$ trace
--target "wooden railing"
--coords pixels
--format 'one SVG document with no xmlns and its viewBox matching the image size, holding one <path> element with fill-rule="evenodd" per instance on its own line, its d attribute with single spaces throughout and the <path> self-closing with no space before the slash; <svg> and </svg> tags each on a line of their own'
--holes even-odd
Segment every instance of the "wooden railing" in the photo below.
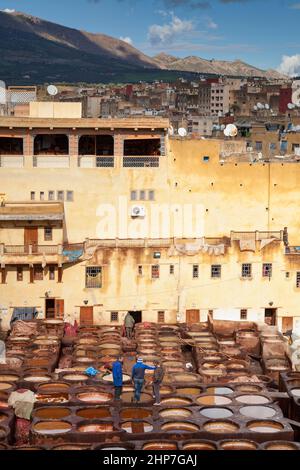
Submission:
<svg viewBox="0 0 300 470">
<path fill-rule="evenodd" d="M 0 244 L 0 254 L 5 255 L 57 255 L 62 253 L 62 245 L 10 245 Z"/>
</svg>

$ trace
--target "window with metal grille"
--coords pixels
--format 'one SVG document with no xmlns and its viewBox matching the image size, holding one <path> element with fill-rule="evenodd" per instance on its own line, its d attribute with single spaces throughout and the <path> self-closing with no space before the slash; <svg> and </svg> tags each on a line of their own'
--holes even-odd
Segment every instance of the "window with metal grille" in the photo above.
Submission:
<svg viewBox="0 0 300 470">
<path fill-rule="evenodd" d="M 160 266 L 158 265 L 152 265 L 152 279 L 158 279 L 160 276 Z"/>
<path fill-rule="evenodd" d="M 158 311 L 158 323 L 165 323 L 165 311 Z"/>
<path fill-rule="evenodd" d="M 53 231 L 52 227 L 45 227 L 44 230 L 44 241 L 52 241 L 53 237 Z"/>
<path fill-rule="evenodd" d="M 111 312 L 111 322 L 118 322 L 119 318 L 119 313 L 115 311 L 113 312 Z"/>
<path fill-rule="evenodd" d="M 55 199 L 55 191 L 48 191 L 48 200 L 50 201 L 54 201 Z"/>
<path fill-rule="evenodd" d="M 212 265 L 211 268 L 211 277 L 214 278 L 221 278 L 221 265 Z"/>
<path fill-rule="evenodd" d="M 96 167 L 99 168 L 106 168 L 104 167 L 113 168 L 114 166 L 114 157 L 96 157 Z"/>
<path fill-rule="evenodd" d="M 270 263 L 265 263 L 264 262 L 263 267 L 262 273 L 263 277 L 267 277 L 271 278 L 272 276 L 272 264 Z"/>
<path fill-rule="evenodd" d="M 42 265 L 35 265 L 33 271 L 33 276 L 35 281 L 42 281 L 43 279 L 43 269 Z"/>
<path fill-rule="evenodd" d="M 143 275 L 143 266 L 141 265 L 139 266 L 138 267 L 138 275 L 141 276 Z"/>
<path fill-rule="evenodd" d="M 252 276 L 252 265 L 250 264 L 242 264 L 242 277 L 245 278 L 251 278 Z"/>
<path fill-rule="evenodd" d="M 64 201 L 64 191 L 58 191 L 57 194 L 57 200 L 60 201 Z"/>
<path fill-rule="evenodd" d="M 101 288 L 102 286 L 102 268 L 100 267 L 87 267 L 86 270 L 86 288 Z"/>
<path fill-rule="evenodd" d="M 247 317 L 248 313 L 247 309 L 241 309 L 240 312 L 240 319 L 243 320 L 247 320 Z"/>
<path fill-rule="evenodd" d="M 51 281 L 55 280 L 55 267 L 54 265 L 50 265 L 49 268 L 49 280 L 51 280 Z"/>
<path fill-rule="evenodd" d="M 21 266 L 17 266 L 17 280 L 18 282 L 22 282 L 23 280 L 23 267 Z"/>
<path fill-rule="evenodd" d="M 299 288 L 300 288 L 300 272 L 297 272 L 296 275 L 296 287 Z"/>
<path fill-rule="evenodd" d="M 198 278 L 199 276 L 199 266 L 197 265 L 193 265 L 193 278 Z"/>
<path fill-rule="evenodd" d="M 159 167 L 159 157 L 149 157 L 143 156 L 145 157 L 140 156 L 142 157 L 123 157 L 123 167 L 126 168 L 140 168 L 155 167 Z"/>
<path fill-rule="evenodd" d="M 74 192 L 72 191 L 67 191 L 67 196 L 66 198 L 68 202 L 73 202 L 74 200 Z"/>
<path fill-rule="evenodd" d="M 261 151 L 262 149 L 262 143 L 261 141 L 257 141 L 255 144 L 256 149 L 257 151 Z"/>
<path fill-rule="evenodd" d="M 137 191 L 131 191 L 131 201 L 136 201 L 137 199 Z"/>
<path fill-rule="evenodd" d="M 174 265 L 170 265 L 170 272 L 169 270 L 170 274 L 170 275 L 174 275 Z"/>
</svg>

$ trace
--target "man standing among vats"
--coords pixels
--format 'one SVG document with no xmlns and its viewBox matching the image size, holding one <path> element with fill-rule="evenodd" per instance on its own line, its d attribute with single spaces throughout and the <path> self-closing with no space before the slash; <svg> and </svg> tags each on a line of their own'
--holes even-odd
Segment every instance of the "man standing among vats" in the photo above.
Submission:
<svg viewBox="0 0 300 470">
<path fill-rule="evenodd" d="M 125 325 L 126 332 L 126 336 L 128 339 L 132 339 L 134 326 L 135 326 L 135 321 L 132 315 L 128 312 L 126 316 L 124 321 Z"/>
<path fill-rule="evenodd" d="M 132 379 L 134 383 L 135 390 L 134 395 L 132 402 L 134 402 L 139 403 L 142 390 L 144 385 L 145 377 L 145 370 L 154 370 L 157 368 L 155 367 L 149 366 L 143 363 L 143 359 L 142 358 L 138 358 L 137 363 L 133 366 L 132 373 Z"/>
<path fill-rule="evenodd" d="M 123 361 L 122 357 L 118 357 L 116 361 L 113 363 L 112 368 L 113 381 L 115 390 L 115 399 L 116 401 L 120 401 L 122 392 L 123 382 L 123 371 L 122 367 L 123 365 Z"/>
</svg>

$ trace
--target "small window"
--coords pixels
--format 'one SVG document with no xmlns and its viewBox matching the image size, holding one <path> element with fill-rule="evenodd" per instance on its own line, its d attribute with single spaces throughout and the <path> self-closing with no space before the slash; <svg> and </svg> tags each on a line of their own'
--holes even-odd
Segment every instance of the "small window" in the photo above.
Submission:
<svg viewBox="0 0 300 470">
<path fill-rule="evenodd" d="M 211 277 L 214 278 L 221 278 L 221 265 L 212 265 L 211 268 Z"/>
<path fill-rule="evenodd" d="M 45 193 L 44 192 L 40 192 L 40 201 L 45 201 Z"/>
<path fill-rule="evenodd" d="M 74 192 L 72 191 L 67 191 L 67 201 L 69 202 L 73 202 L 74 200 Z"/>
<path fill-rule="evenodd" d="M 285 275 L 286 279 L 289 279 L 290 277 L 290 272 L 286 272 Z"/>
<path fill-rule="evenodd" d="M 50 281 L 54 281 L 55 279 L 55 267 L 54 265 L 50 265 L 49 268 L 49 279 Z"/>
<path fill-rule="evenodd" d="M 269 144 L 269 148 L 271 151 L 275 151 L 276 149 L 276 143 L 270 142 Z"/>
<path fill-rule="evenodd" d="M 140 200 L 143 201 L 146 199 L 146 192 L 143 190 L 141 190 L 140 193 Z"/>
<path fill-rule="evenodd" d="M 153 265 L 152 268 L 152 279 L 159 279 L 160 275 L 160 266 L 158 265 Z"/>
<path fill-rule="evenodd" d="M 193 265 L 193 278 L 198 278 L 199 276 L 199 266 L 197 265 Z"/>
<path fill-rule="evenodd" d="M 35 199 L 35 192 L 31 192 L 30 195 L 31 202 L 32 201 L 36 200 Z"/>
<path fill-rule="evenodd" d="M 44 241 L 52 241 L 53 239 L 53 231 L 52 227 L 45 227 L 44 230 Z"/>
<path fill-rule="evenodd" d="M 300 288 L 300 272 L 297 272 L 296 275 L 296 287 L 299 288 Z"/>
<path fill-rule="evenodd" d="M 100 267 L 87 267 L 86 270 L 86 288 L 101 288 L 102 286 L 102 268 Z"/>
<path fill-rule="evenodd" d="M 155 192 L 154 190 L 150 190 L 149 192 L 149 196 L 147 197 L 149 197 L 149 201 L 154 201 L 155 199 Z"/>
<path fill-rule="evenodd" d="M 161 253 L 159 252 L 154 252 L 153 258 L 156 259 L 160 259 L 161 257 Z"/>
<path fill-rule="evenodd" d="M 57 194 L 57 200 L 60 201 L 64 201 L 64 191 L 58 191 Z"/>
<path fill-rule="evenodd" d="M 214 316 L 214 310 L 208 310 L 208 313 L 210 316 L 212 320 Z"/>
<path fill-rule="evenodd" d="M 170 272 L 169 270 L 170 274 L 170 275 L 174 275 L 174 265 L 170 265 Z"/>
<path fill-rule="evenodd" d="M 245 278 L 251 278 L 252 276 L 252 265 L 250 264 L 242 264 L 242 277 Z"/>
<path fill-rule="evenodd" d="M 137 199 L 137 191 L 131 191 L 131 201 L 136 201 Z"/>
<path fill-rule="evenodd" d="M 255 147 L 257 151 L 261 151 L 262 149 L 262 143 L 261 141 L 257 141 L 255 144 Z"/>
<path fill-rule="evenodd" d="M 161 323 L 165 323 L 165 311 L 158 311 L 158 323 L 163 324 Z"/>
<path fill-rule="evenodd" d="M 113 312 L 111 312 L 111 322 L 118 322 L 119 320 L 119 313 L 115 311 Z"/>
<path fill-rule="evenodd" d="M 272 276 L 272 264 L 270 263 L 265 263 L 264 262 L 263 267 L 262 273 L 263 277 L 267 277 L 271 278 Z"/>
<path fill-rule="evenodd" d="M 240 312 L 240 320 L 247 320 L 247 316 L 248 314 L 247 309 L 241 309 Z"/>
<path fill-rule="evenodd" d="M 49 191 L 48 194 L 48 200 L 50 201 L 54 201 L 55 199 L 55 191 Z"/>
<path fill-rule="evenodd" d="M 35 265 L 33 270 L 34 276 L 33 276 L 35 281 L 42 281 L 43 279 L 43 267 L 40 265 Z"/>
<path fill-rule="evenodd" d="M 138 267 L 138 275 L 141 276 L 143 275 L 143 267 L 144 266 L 140 265 Z"/>
<path fill-rule="evenodd" d="M 209 162 L 210 161 L 210 157 L 208 156 L 203 156 L 203 162 Z"/>
<path fill-rule="evenodd" d="M 23 267 L 21 266 L 17 266 L 17 280 L 18 282 L 22 282 L 23 280 Z"/>
</svg>

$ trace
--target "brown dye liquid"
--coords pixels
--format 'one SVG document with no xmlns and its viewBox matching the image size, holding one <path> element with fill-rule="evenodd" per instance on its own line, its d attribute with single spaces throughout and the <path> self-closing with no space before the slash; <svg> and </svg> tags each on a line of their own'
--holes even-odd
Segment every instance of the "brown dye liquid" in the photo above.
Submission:
<svg viewBox="0 0 300 470">
<path fill-rule="evenodd" d="M 288 442 L 278 442 L 274 443 L 271 443 L 266 445 L 265 448 L 266 450 L 273 451 L 282 451 L 299 450 L 295 444 Z"/>
<path fill-rule="evenodd" d="M 274 417 L 276 414 L 276 410 L 270 407 L 264 406 L 246 406 L 241 408 L 240 408 L 239 412 L 244 416 L 254 418 L 259 418 L 263 419 L 270 418 Z"/>
<path fill-rule="evenodd" d="M 257 421 L 251 423 L 247 425 L 248 429 L 255 432 L 262 433 L 273 433 L 280 432 L 283 428 L 283 427 L 280 423 L 272 421 Z"/>
<path fill-rule="evenodd" d="M 147 418 L 152 416 L 152 412 L 149 410 L 141 409 L 137 408 L 133 408 L 131 409 L 126 409 L 121 411 L 120 413 L 120 417 L 123 419 L 138 419 Z"/>
<path fill-rule="evenodd" d="M 205 395 L 197 398 L 196 402 L 202 405 L 218 405 L 216 406 L 224 405 L 228 405 L 232 403 L 232 400 L 224 396 L 216 395 Z"/>
<path fill-rule="evenodd" d="M 101 433 L 112 432 L 114 431 L 113 424 L 107 423 L 98 423 L 96 424 L 89 424 L 78 426 L 77 430 L 80 432 L 85 433 Z"/>
<path fill-rule="evenodd" d="M 128 433 L 135 433 L 133 434 L 142 433 L 152 432 L 153 430 L 153 426 L 150 424 L 149 423 L 140 421 L 141 422 L 128 422 L 122 423 L 121 428 L 125 430 Z"/>
<path fill-rule="evenodd" d="M 259 392 L 263 389 L 261 387 L 254 385 L 242 384 L 244 385 L 237 385 L 235 388 L 236 391 L 247 393 L 254 392 Z"/>
<path fill-rule="evenodd" d="M 180 431 L 195 432 L 199 431 L 199 427 L 195 424 L 190 423 L 186 422 L 172 422 L 161 425 L 161 429 L 164 431 Z"/>
<path fill-rule="evenodd" d="M 255 443 L 236 440 L 234 440 L 232 441 L 224 442 L 220 444 L 221 448 L 224 450 L 244 450 L 246 451 L 251 450 L 255 450 L 257 449 L 257 445 Z"/>
<path fill-rule="evenodd" d="M 159 414 L 162 418 L 166 419 L 177 418 L 187 418 L 191 416 L 192 414 L 192 412 L 190 410 L 181 408 L 170 408 L 172 409 L 167 409 L 160 412 Z"/>
<path fill-rule="evenodd" d="M 112 399 L 112 395 L 104 392 L 103 393 L 97 392 L 84 392 L 86 393 L 81 393 L 77 395 L 77 398 L 81 401 L 93 403 L 98 403 L 110 401 Z"/>
<path fill-rule="evenodd" d="M 51 450 L 58 451 L 74 451 L 72 450 L 78 451 L 87 450 L 90 448 L 87 446 L 79 445 L 75 445 L 67 444 L 69 445 L 64 445 L 53 447 L 53 449 Z"/>
<path fill-rule="evenodd" d="M 178 382 L 195 382 L 199 380 L 195 375 L 189 374 L 175 374 L 173 377 L 173 381 Z"/>
<path fill-rule="evenodd" d="M 0 382 L 15 382 L 19 380 L 19 376 L 15 375 L 0 375 Z"/>
<path fill-rule="evenodd" d="M 59 407 L 48 407 L 50 408 L 45 408 L 39 409 L 34 411 L 34 416 L 37 418 L 48 420 L 53 419 L 59 419 L 64 418 L 70 415 L 71 414 L 71 410 L 67 408 Z"/>
<path fill-rule="evenodd" d="M 194 443 L 184 444 L 183 446 L 183 450 L 204 450 L 211 451 L 216 450 L 216 447 L 212 444 L 208 443 L 204 443 L 198 442 L 200 443 Z"/>
<path fill-rule="evenodd" d="M 83 409 L 76 412 L 76 416 L 87 419 L 107 418 L 111 418 L 111 414 L 108 409 L 100 408 L 86 408 L 88 409 Z"/>
<path fill-rule="evenodd" d="M 12 384 L 3 382 L 1 383 L 0 384 L 0 391 L 2 391 L 9 390 L 12 386 Z"/>
<path fill-rule="evenodd" d="M 174 443 L 158 442 L 154 442 L 156 443 L 150 443 L 146 444 L 143 446 L 143 450 L 177 450 L 177 445 Z"/>
<path fill-rule="evenodd" d="M 0 413 L 0 422 L 4 421 L 8 419 L 8 416 L 6 414 Z"/>
<path fill-rule="evenodd" d="M 67 384 L 59 383 L 49 383 L 51 384 L 47 384 L 39 386 L 39 391 L 48 392 L 54 391 L 55 392 L 68 392 L 70 388 L 71 387 Z"/>
<path fill-rule="evenodd" d="M 190 399 L 186 398 L 175 397 L 171 397 L 169 398 L 163 398 L 161 401 L 162 405 L 171 406 L 183 406 L 192 404 L 192 402 Z"/>
<path fill-rule="evenodd" d="M 33 425 L 33 430 L 38 433 L 41 434 L 53 435 L 58 434 L 62 434 L 67 432 L 71 430 L 72 426 L 68 423 L 63 421 L 43 421 Z"/>
<path fill-rule="evenodd" d="M 213 419 L 217 419 L 228 418 L 233 415 L 232 411 L 228 409 L 224 408 L 219 408 L 215 407 L 217 408 L 205 408 L 200 411 L 200 414 L 206 417 Z"/>
<path fill-rule="evenodd" d="M 262 395 L 243 395 L 236 397 L 236 401 L 240 402 L 240 403 L 257 405 L 269 403 L 269 399 L 266 397 Z"/>
<path fill-rule="evenodd" d="M 176 394 L 193 395 L 199 395 L 202 391 L 202 389 L 194 387 L 186 387 L 184 388 L 177 388 L 176 393 Z"/>
<path fill-rule="evenodd" d="M 84 381 L 88 379 L 89 378 L 85 375 L 81 374 L 67 374 L 66 376 L 65 374 L 63 378 L 66 380 L 73 381 Z"/>
<path fill-rule="evenodd" d="M 141 398 L 140 402 L 143 403 L 148 403 L 153 401 L 153 399 L 152 395 L 141 392 Z M 134 394 L 131 392 L 126 392 L 122 394 L 122 401 L 126 403 L 131 403 L 131 399 L 132 399 Z"/>
<path fill-rule="evenodd" d="M 36 397 L 37 402 L 42 403 L 65 403 L 69 401 L 69 396 L 68 394 L 64 394 L 54 393 L 48 394 L 42 393 L 44 394 L 37 394 Z"/>
<path fill-rule="evenodd" d="M 240 427 L 236 424 L 231 422 L 223 421 L 214 421 L 216 422 L 211 422 L 205 423 L 203 427 L 206 431 L 218 434 L 236 432 L 239 428 Z"/>
</svg>

